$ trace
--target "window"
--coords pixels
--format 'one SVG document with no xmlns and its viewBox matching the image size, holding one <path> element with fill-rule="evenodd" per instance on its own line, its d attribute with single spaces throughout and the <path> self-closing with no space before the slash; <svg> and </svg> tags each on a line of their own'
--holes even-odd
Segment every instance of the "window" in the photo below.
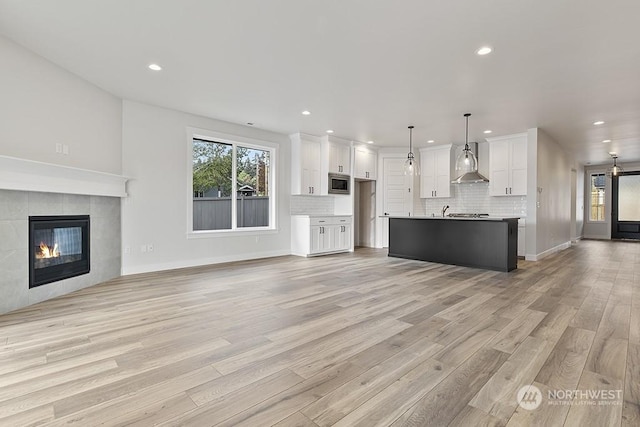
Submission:
<svg viewBox="0 0 640 427">
<path fill-rule="evenodd" d="M 636 222 L 640 221 L 640 201 L 638 197 L 640 193 L 640 174 L 633 173 L 622 175 L 618 177 L 618 221 L 631 221 Z"/>
<path fill-rule="evenodd" d="M 600 222 L 605 221 L 605 173 L 596 173 L 590 175 L 591 189 L 590 206 L 589 221 Z"/>
<path fill-rule="evenodd" d="M 275 149 L 271 147 L 232 141 L 221 138 L 198 137 L 194 136 L 192 140 L 191 172 L 192 178 L 192 232 L 231 230 L 262 229 L 274 228 L 273 166 Z"/>
</svg>

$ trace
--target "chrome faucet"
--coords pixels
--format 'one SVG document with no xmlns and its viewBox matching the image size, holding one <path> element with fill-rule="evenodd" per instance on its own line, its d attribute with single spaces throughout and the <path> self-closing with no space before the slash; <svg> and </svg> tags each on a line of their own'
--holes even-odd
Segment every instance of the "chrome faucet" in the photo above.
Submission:
<svg viewBox="0 0 640 427">
<path fill-rule="evenodd" d="M 446 214 L 447 209 L 449 209 L 449 205 L 445 205 L 442 209 L 442 217 L 445 217 L 445 212 Z"/>
</svg>

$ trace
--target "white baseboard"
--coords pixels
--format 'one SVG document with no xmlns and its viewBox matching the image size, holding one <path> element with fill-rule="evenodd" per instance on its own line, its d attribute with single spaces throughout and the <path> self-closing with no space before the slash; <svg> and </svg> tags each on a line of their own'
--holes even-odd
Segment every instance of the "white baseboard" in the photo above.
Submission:
<svg viewBox="0 0 640 427">
<path fill-rule="evenodd" d="M 599 240 L 611 240 L 609 236 L 597 235 L 584 235 L 583 234 L 582 239 Z"/>
<path fill-rule="evenodd" d="M 542 252 L 538 254 L 525 254 L 525 260 L 530 261 L 539 261 L 549 256 L 566 249 L 571 246 L 571 241 L 568 241 L 561 244 Z"/>
<path fill-rule="evenodd" d="M 127 267 L 122 267 L 122 276 L 135 274 L 148 273 L 184 268 L 193 267 L 230 262 L 241 261 L 290 255 L 292 253 L 288 250 L 282 250 L 278 251 L 271 251 L 239 254 L 217 257 L 192 260 L 184 260 L 153 264 Z"/>
</svg>

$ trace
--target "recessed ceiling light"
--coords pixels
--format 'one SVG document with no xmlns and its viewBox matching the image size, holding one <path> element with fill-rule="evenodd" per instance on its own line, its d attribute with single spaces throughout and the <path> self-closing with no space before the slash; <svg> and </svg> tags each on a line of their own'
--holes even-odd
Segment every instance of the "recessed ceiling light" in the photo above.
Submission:
<svg viewBox="0 0 640 427">
<path fill-rule="evenodd" d="M 488 47 L 489 46 L 485 46 L 483 47 L 482 47 L 476 51 L 477 54 L 483 56 L 481 55 L 486 55 L 492 52 L 492 48 Z"/>
<path fill-rule="evenodd" d="M 311 111 L 306 110 L 302 111 L 302 115 L 306 115 L 307 116 L 311 114 L 310 112 Z"/>
<path fill-rule="evenodd" d="M 491 134 L 492 132 L 492 130 L 484 130 L 483 133 L 486 134 Z"/>
<path fill-rule="evenodd" d="M 604 121 L 597 121 L 593 122 L 593 125 L 601 125 L 605 123 Z"/>
<path fill-rule="evenodd" d="M 149 65 L 148 68 L 154 71 L 158 71 L 162 70 L 162 67 L 160 65 L 153 63 Z"/>
<path fill-rule="evenodd" d="M 335 133 L 334 132 L 334 131 L 330 129 L 325 132 L 329 134 Z"/>
<path fill-rule="evenodd" d="M 606 139 L 601 142 L 606 143 L 608 143 L 612 141 L 610 139 Z"/>
<path fill-rule="evenodd" d="M 428 140 L 427 143 L 433 143 L 436 141 L 432 140 Z"/>
<path fill-rule="evenodd" d="M 371 140 L 370 140 L 366 142 L 369 144 L 373 144 L 375 142 Z"/>
</svg>

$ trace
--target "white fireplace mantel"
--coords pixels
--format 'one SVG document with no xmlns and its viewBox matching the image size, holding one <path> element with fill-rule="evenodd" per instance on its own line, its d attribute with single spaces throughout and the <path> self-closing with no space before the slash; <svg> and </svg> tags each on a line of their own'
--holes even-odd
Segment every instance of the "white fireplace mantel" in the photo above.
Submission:
<svg viewBox="0 0 640 427">
<path fill-rule="evenodd" d="M 59 165 L 23 159 L 6 156 L 0 156 L 0 189 L 60 193 L 118 197 L 126 197 L 126 183 L 128 178 L 118 175 Z"/>
</svg>

